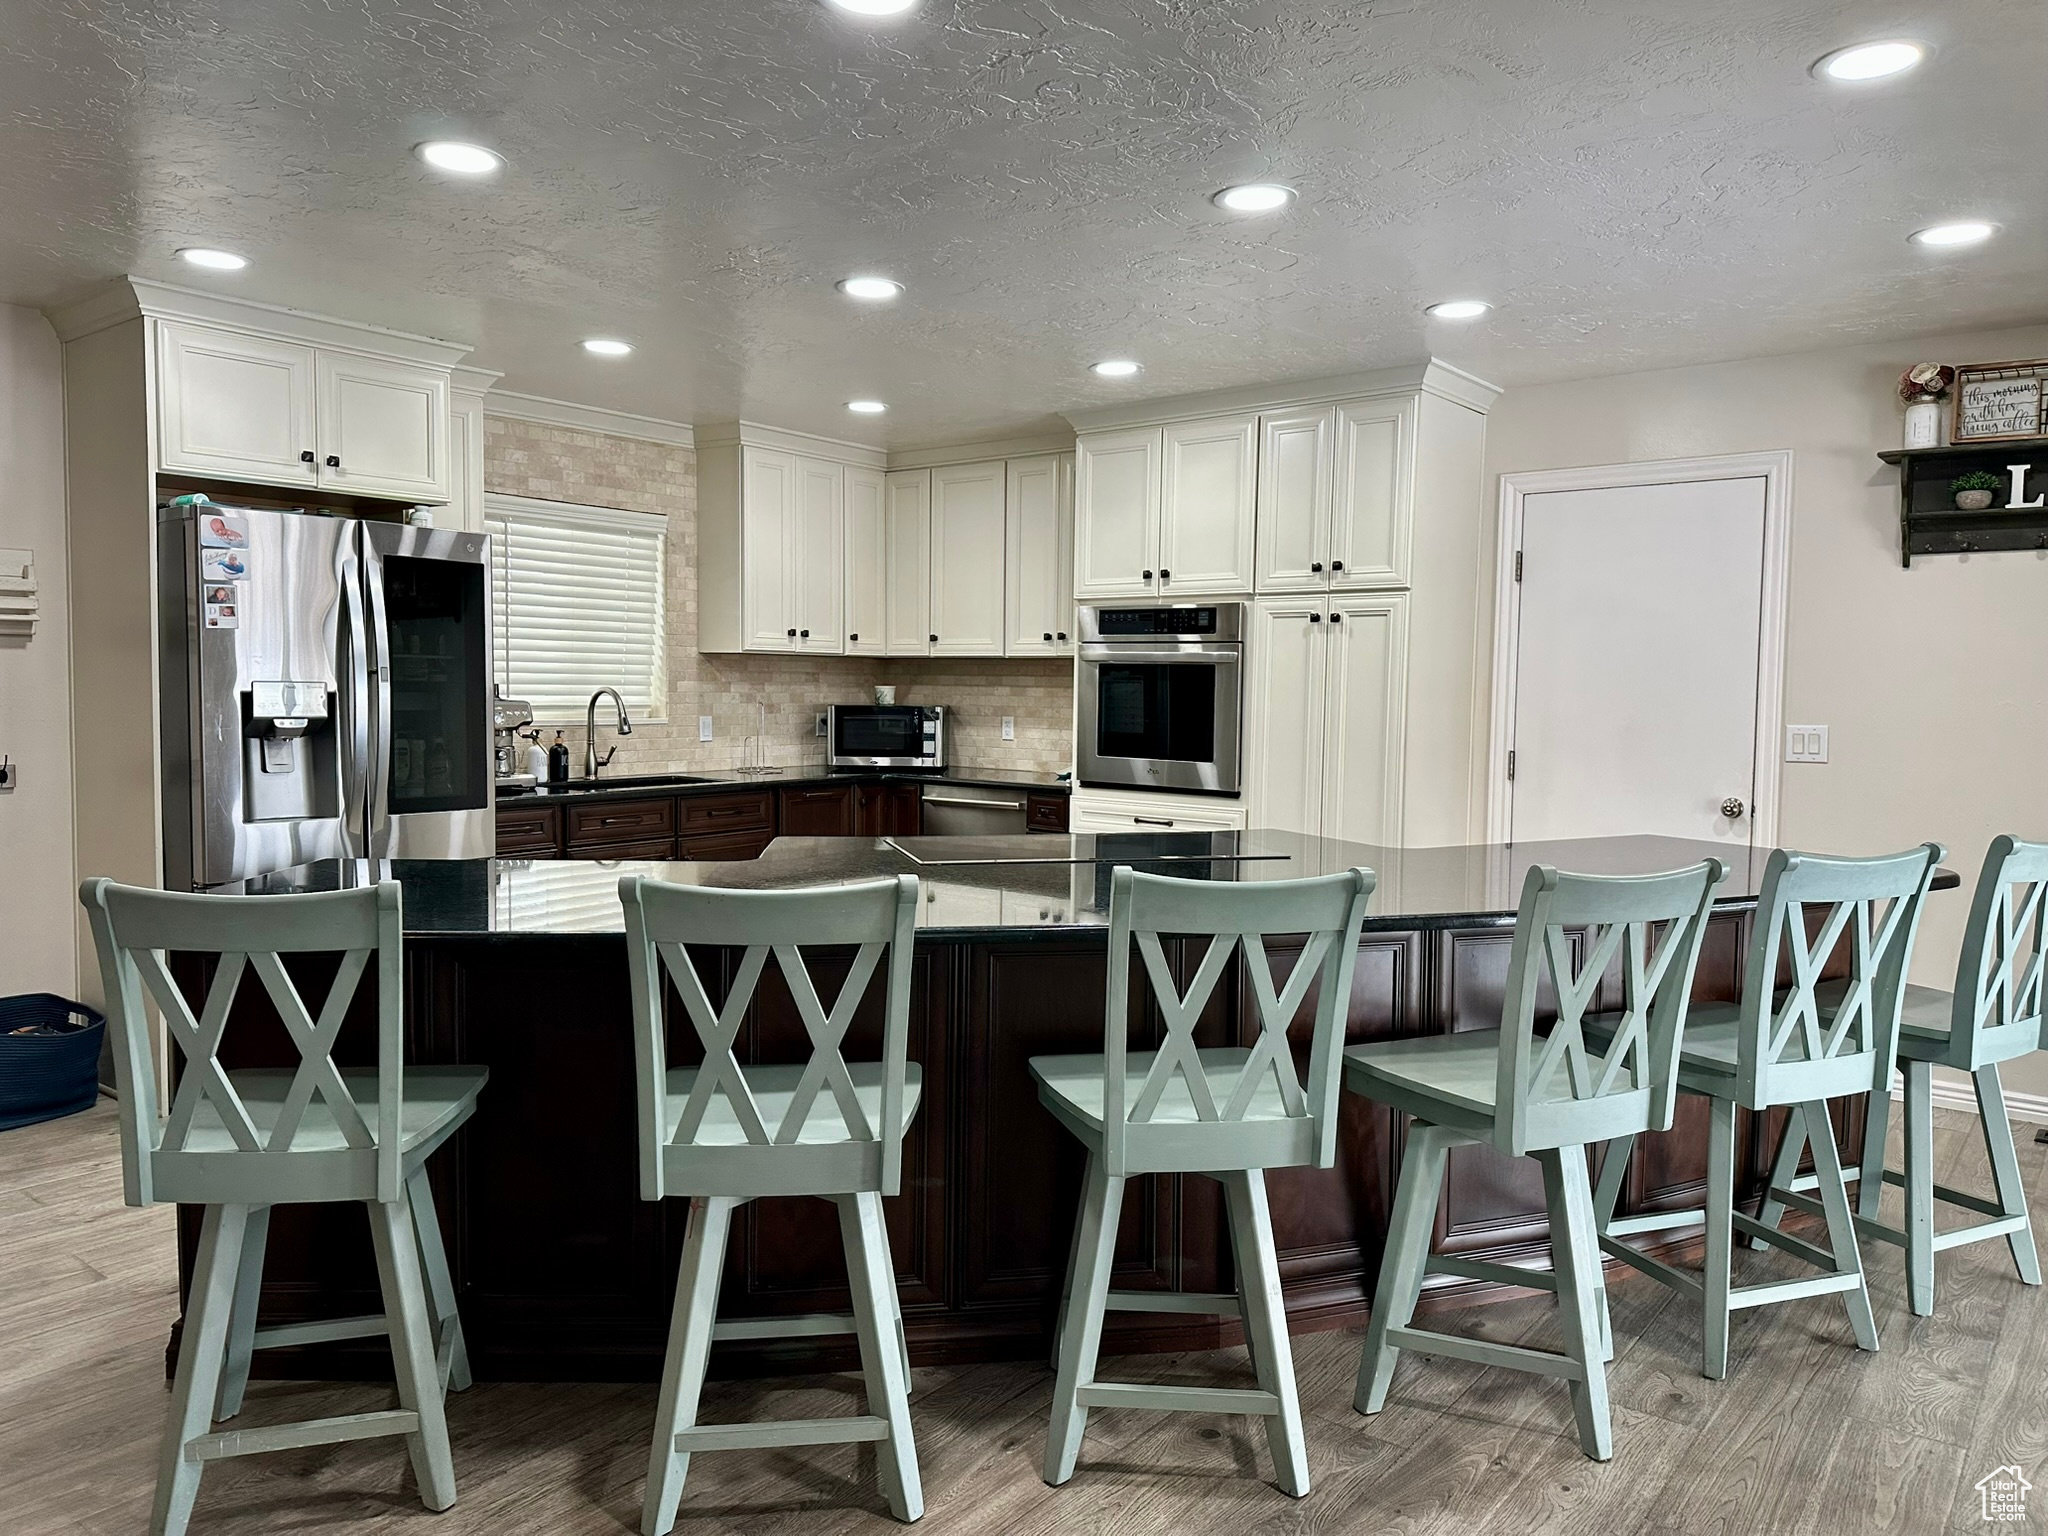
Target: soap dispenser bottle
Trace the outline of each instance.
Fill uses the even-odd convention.
[[[558,729],[555,739],[548,751],[548,779],[550,783],[559,784],[566,783],[569,777],[569,766],[570,754],[562,732]]]
[[[524,751],[525,771],[538,784],[547,782],[549,774],[548,754],[545,748],[540,745],[541,737],[539,730],[523,733],[524,738],[529,744]]]

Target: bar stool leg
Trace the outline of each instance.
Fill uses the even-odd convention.
[[[1905,1227],[1909,1309],[1915,1317],[1932,1314],[1934,1295],[1934,1230],[1935,1226],[1932,1106],[1932,1063],[1910,1059],[1904,1063],[1905,1093],[1905,1132],[1904,1139]]]
[[[445,1349],[448,1363],[446,1389],[461,1393],[473,1384],[462,1326],[429,1177],[423,1163],[406,1178],[407,1192],[432,1309],[438,1366],[440,1354]]]
[[[419,1415],[419,1429],[405,1437],[423,1504],[432,1511],[446,1510],[456,1501],[456,1488],[440,1383],[409,1201],[402,1197],[395,1203],[369,1202],[370,1225],[379,1272],[400,1406]]]
[[[188,1443],[208,1432],[220,1382],[236,1280],[250,1206],[213,1204],[205,1209],[160,1460],[160,1470],[150,1528],[151,1536],[184,1536],[198,1488],[203,1462],[187,1454]]]
[[[1884,1185],[1884,1173],[1889,1123],[1890,1097],[1888,1091],[1874,1092],[1867,1096],[1862,1151],[1859,1173],[1856,1210],[1861,1217],[1875,1221],[1880,1215]]]
[[[1734,1137],[1736,1106],[1732,1099],[1709,1098],[1710,1113],[1707,1203],[1705,1213],[1705,1258],[1702,1277],[1703,1297],[1703,1346],[1702,1375],[1711,1380],[1725,1379],[1728,1368],[1731,1312],[1730,1303],[1735,1165]]]
[[[1362,1353],[1354,1398],[1354,1408],[1365,1415],[1379,1412],[1384,1404],[1400,1349],[1386,1343],[1388,1331],[1409,1324],[1424,1277],[1450,1140],[1439,1128],[1413,1121],[1404,1144],[1401,1170],[1382,1263],[1371,1306],[1370,1323]]]
[[[718,1290],[732,1211],[739,1202],[727,1197],[693,1197],[673,1308],[662,1381],[659,1392],[641,1527],[644,1536],[662,1536],[673,1528],[690,1456],[676,1451],[676,1432],[694,1425],[715,1321]]]
[[[1591,1244],[1590,1267],[1582,1257],[1580,1266],[1593,1298],[1600,1359],[1604,1362],[1613,1360],[1614,1352],[1609,1301],[1595,1230],[1590,1179],[1587,1163],[1588,1148],[1582,1146],[1561,1149],[1560,1167],[1564,1191],[1574,1211],[1574,1234]]]
[[[1798,1172],[1798,1164],[1806,1143],[1803,1118],[1795,1109],[1787,1111],[1787,1119],[1757,1218],[1760,1224],[1774,1228],[1780,1227],[1786,1206],[1769,1192],[1774,1188],[1791,1189]],[[1743,1240],[1750,1249],[1762,1251],[1767,1245],[1762,1238],[1750,1236]],[[1881,1143],[1880,1143],[1879,1189],[1882,1185]]]
[[[1085,1431],[1087,1409],[1078,1402],[1079,1388],[1093,1381],[1103,1326],[1118,1222],[1125,1178],[1109,1175],[1099,1158],[1091,1158],[1089,1178],[1083,1194],[1083,1212],[1078,1235],[1076,1279],[1066,1322],[1061,1334],[1059,1363],[1045,1457],[1044,1481],[1056,1487],[1071,1479]]]
[[[1279,1411],[1265,1417],[1265,1429],[1278,1487],[1297,1499],[1309,1493],[1310,1482],[1305,1439],[1263,1172],[1255,1170],[1227,1172],[1223,1177],[1247,1337],[1256,1341],[1251,1355],[1260,1388],[1279,1399]]]
[[[1584,1178],[1583,1148],[1565,1147],[1535,1153],[1543,1172],[1551,1232],[1552,1262],[1567,1354],[1580,1368],[1580,1377],[1569,1384],[1581,1447],[1590,1458],[1603,1461],[1612,1457],[1612,1437],[1602,1338],[1601,1313],[1604,1309],[1604,1293],[1591,1281],[1600,1263],[1590,1220],[1590,1200],[1583,1202],[1573,1188],[1572,1167],[1576,1165],[1580,1181]]]
[[[252,1360],[270,1213],[269,1206],[250,1207],[242,1242],[226,1348],[226,1357],[214,1418],[218,1421],[235,1417],[241,1409]]]
[[[1859,1348],[1875,1352],[1880,1345],[1865,1281],[1856,1233],[1826,1100],[1815,1100],[1797,1106],[1805,1118],[1807,1139],[1813,1150],[1819,1194],[1824,1208],[1829,1238],[1838,1271],[1857,1275],[1855,1288],[1842,1292]]]
[[[2027,1223],[2006,1236],[2020,1279],[2029,1286],[2042,1284],[2039,1260],[2028,1214],[2024,1182],[2019,1169],[2010,1121],[2006,1112],[1998,1068],[1995,1063],[1978,1068],[1972,1075],[1994,1178],[1994,1186],[2002,1211],[2008,1216],[2017,1216]]]
[[[900,1330],[893,1340],[884,1332],[896,1287],[879,1193],[863,1192],[837,1198],[870,1413],[886,1420],[889,1433],[878,1449],[878,1467],[884,1492],[894,1517],[906,1523],[919,1519],[925,1510],[907,1399],[907,1375],[900,1349]]]
[[[1077,1269],[1080,1259],[1083,1228],[1088,1201],[1088,1193],[1096,1176],[1096,1155],[1092,1150],[1087,1154],[1080,1195],[1078,1199],[1064,1282],[1050,1350],[1050,1367],[1056,1372],[1059,1366],[1061,1342],[1066,1333]]]

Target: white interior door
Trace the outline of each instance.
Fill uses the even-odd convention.
[[[1513,842],[1640,833],[1748,843],[1753,837],[1767,480],[1761,476],[1530,493],[1522,502],[1520,610],[1514,674],[1510,835]]]

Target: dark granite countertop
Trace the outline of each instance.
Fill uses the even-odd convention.
[[[736,889],[775,889],[910,873],[923,882],[919,928],[937,939],[1009,938],[1100,929],[1106,925],[1110,868],[1117,864],[1212,880],[1299,878],[1364,865],[1380,879],[1368,912],[1367,929],[1478,928],[1511,924],[1527,867],[1539,862],[1583,873],[1636,874],[1682,867],[1714,855],[1731,868],[1716,905],[1735,910],[1754,902],[1768,854],[1737,845],[1647,837],[1393,850],[1275,831],[971,838],[778,838],[757,861],[693,862],[548,860],[399,861],[379,867],[364,861],[325,861],[221,888],[233,892],[266,894],[363,884],[386,873],[403,883],[408,934],[534,936],[623,933],[617,881],[628,872],[677,883]],[[1952,888],[1958,879],[1944,869],[1936,888]]]
[[[808,787],[846,782],[901,782],[936,783],[1068,794],[1072,787],[1070,781],[1052,773],[994,768],[957,767],[938,772],[879,769],[834,769],[812,766],[776,768],[766,773],[724,769],[662,775],[621,775],[618,779],[574,780],[559,786],[498,785],[496,794],[499,805],[511,805],[727,792],[736,789],[783,786]]]

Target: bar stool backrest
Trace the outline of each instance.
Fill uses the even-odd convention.
[[[393,880],[358,890],[279,896],[213,896],[134,888],[95,878],[80,887],[99,958],[112,1028],[127,1204],[165,1202],[273,1204],[323,1200],[399,1200],[402,1087],[402,914],[400,885]],[[253,968],[300,1058],[273,1123],[260,1129],[218,1057],[241,982]],[[362,1114],[331,1055],[344,1018],[373,959],[378,999],[375,1118]],[[286,971],[283,956],[338,952],[341,964],[315,1017]],[[196,1015],[169,973],[167,955],[190,952],[218,958],[208,994]],[[183,1063],[167,1114],[159,1121],[157,1091],[160,1065],[144,998],[158,1008]],[[314,1099],[321,1101],[324,1147],[299,1146]],[[189,1146],[196,1125],[209,1140],[217,1124],[233,1148],[202,1149]],[[324,1133],[329,1116],[344,1145]]]
[[[1326,877],[1270,882],[1188,880],[1145,874],[1120,866],[1112,872],[1103,1113],[1106,1167],[1112,1176],[1124,1176],[1134,1141],[1172,1142],[1186,1167],[1243,1168],[1245,1116],[1267,1077],[1274,1079],[1287,1119],[1305,1122],[1314,1165],[1328,1168],[1334,1162],[1340,1054],[1363,915],[1377,876],[1359,867]],[[1257,1039],[1231,1088],[1219,1101],[1198,1058],[1193,1031],[1240,947],[1259,1025]],[[1144,1078],[1133,1086],[1127,1074],[1131,952],[1134,942],[1165,1024],[1164,1039]],[[1209,936],[1210,942],[1185,993],[1180,991],[1165,957],[1161,936]],[[1306,1093],[1296,1070],[1287,1030],[1312,985],[1318,988]],[[1305,935],[1305,946],[1283,986],[1276,987],[1263,940],[1268,935]],[[1155,1123],[1155,1112],[1177,1078],[1192,1099],[1198,1122]],[[1203,1146],[1214,1146],[1216,1162],[1202,1161]]]
[[[1672,1126],[1679,1044],[1712,896],[1727,872],[1719,860],[1709,859],[1687,869],[1643,876],[1603,877],[1570,874],[1537,864],[1528,869],[1517,917],[1503,1007],[1496,1085],[1495,1144],[1509,1155],[1585,1144]],[[1620,1013],[1604,1017],[1614,1028],[1605,1056],[1590,1051],[1581,1026],[1618,954],[1624,991]],[[1558,1014],[1546,1037],[1536,1035],[1535,1019],[1541,984],[1547,978],[1555,995]],[[1574,931],[1583,933],[1578,964],[1573,959]]]
[[[1933,842],[1897,854],[1865,858],[1842,858],[1776,849],[1767,862],[1748,954],[1738,1032],[1737,1088],[1740,1102],[1753,1109],[1867,1093],[1888,1079],[1897,1038],[1904,985],[1927,890],[1944,849]],[[1846,938],[1850,974],[1839,998],[1824,1006],[1818,994],[1823,966]],[[1809,940],[1809,909],[1819,914],[1817,930]],[[1789,970],[1789,986],[1780,987],[1780,969]]]
[[[910,986],[918,881],[908,875],[837,886],[783,891],[742,891],[672,885],[632,875],[622,879],[634,1005],[642,1195],[649,1200],[669,1194],[899,1193]],[[735,1046],[772,953],[811,1041],[811,1055],[785,1108],[770,1125],[741,1071]],[[856,1095],[840,1044],[884,957],[888,959],[879,1124],[869,1118]],[[705,1053],[673,1133],[668,1130],[667,1056],[663,977],[673,984]],[[820,1000],[802,953],[804,946],[858,946],[849,974],[829,1010]],[[722,1006],[715,1007],[686,945],[743,948],[743,956]],[[822,1094],[829,1093],[850,1136],[822,1144],[798,1145]],[[704,1134],[715,1096],[724,1098],[744,1143],[713,1142]]]
[[[2024,842],[2003,833],[1992,840],[1980,874],[1959,959],[1951,1027],[1951,1066],[1972,1072],[1987,1061],[2002,1060],[2039,1046],[2043,1011],[2043,956],[2048,940],[2048,844]]]

